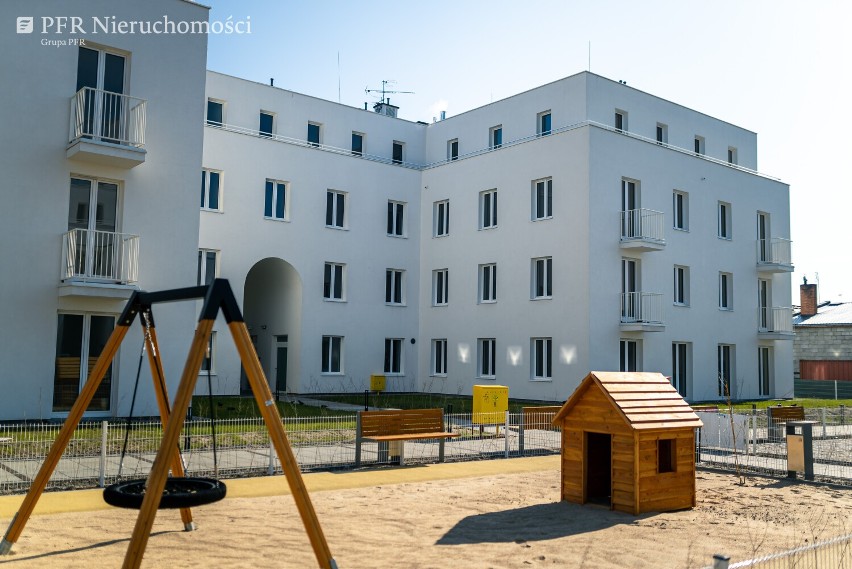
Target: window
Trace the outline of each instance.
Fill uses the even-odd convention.
[[[694,151],[696,155],[701,155],[705,154],[705,141],[704,137],[698,136],[696,135],[694,139]]]
[[[443,376],[447,375],[447,339],[436,339],[432,341],[432,375]]]
[[[657,143],[663,145],[667,144],[668,140],[668,126],[662,123],[657,123],[656,128],[656,139]]]
[[[718,223],[718,237],[724,239],[730,240],[732,237],[732,211],[731,204],[719,201],[717,209]]]
[[[286,220],[288,217],[287,204],[288,206],[287,191],[287,183],[280,181],[267,179],[265,183],[264,217],[268,219]]]
[[[770,379],[772,375],[772,347],[760,346],[758,348],[758,391],[760,396],[770,396]]]
[[[105,50],[79,46],[76,90],[82,99],[77,110],[77,132],[89,137],[111,143],[120,143],[126,136],[125,131],[129,109],[120,95],[126,94],[126,81],[128,68],[125,56]]]
[[[436,237],[446,236],[449,232],[449,203],[448,199],[443,201],[435,202],[433,208],[433,236]]]
[[[448,302],[448,269],[433,270],[432,288],[433,292],[432,297],[433,306],[445,306]]]
[[[728,146],[727,159],[728,163],[734,165],[738,164],[737,155],[737,148]]]
[[[58,318],[52,409],[55,412],[66,412],[71,409],[88,377],[111,335],[115,324],[115,316],[88,314],[69,314],[59,313]],[[113,365],[107,370],[87,410],[92,411],[110,411],[111,402]]]
[[[539,258],[532,259],[532,299],[552,298],[552,257]]]
[[[205,249],[199,249],[198,253],[197,274],[197,285],[210,285],[218,275],[218,251]]]
[[[387,304],[398,305],[404,305],[404,275],[405,271],[394,269],[386,269],[386,288],[385,301]]]
[[[321,126],[319,123],[315,123],[309,122],[307,126],[307,142],[314,146],[319,146],[321,141],[320,139],[321,133]]]
[[[723,310],[733,310],[733,275],[730,273],[719,272],[719,308]]]
[[[673,227],[676,229],[687,231],[689,226],[688,194],[684,192],[674,191],[673,194]]]
[[[457,160],[459,153],[458,139],[448,140],[447,147],[447,159],[450,161]]]
[[[731,393],[731,380],[735,372],[734,365],[735,345],[719,344],[717,347],[717,360],[718,396],[728,398],[734,398],[735,394]]]
[[[497,190],[488,190],[480,193],[480,208],[480,229],[489,229],[497,226]]]
[[[627,114],[625,111],[617,110],[615,112],[614,121],[615,129],[619,132],[627,131]]]
[[[273,130],[274,115],[270,113],[261,111],[259,119],[259,136],[271,137]]]
[[[531,377],[532,380],[552,380],[552,338],[547,338],[532,338],[531,345],[532,358],[531,365],[532,370]]]
[[[672,384],[681,396],[687,397],[687,383],[691,368],[690,358],[691,344],[680,342],[672,342],[672,363],[671,380]]]
[[[206,169],[202,170],[201,193],[201,209],[212,211],[221,211],[221,172]]]
[[[497,301],[496,292],[497,281],[496,272],[496,264],[484,264],[479,266],[479,303],[492,303]]]
[[[537,134],[541,136],[547,135],[551,134],[551,112],[550,110],[539,113],[537,116]]]
[[[658,465],[657,472],[661,473],[676,472],[677,458],[677,448],[676,439],[658,439],[657,443]]]
[[[403,339],[395,338],[386,338],[385,341],[384,366],[384,373],[389,374],[398,375],[402,374],[402,353]]]
[[[345,204],[346,206],[346,193],[329,190],[327,192],[326,223],[326,227],[337,228],[341,229],[346,227]]]
[[[341,374],[343,369],[342,361],[343,359],[343,348],[342,350],[343,337],[339,336],[322,336],[322,355],[321,372],[325,374]]]
[[[335,300],[340,301],[345,300],[344,275],[345,264],[332,263],[326,262],[324,265],[323,290],[323,298],[326,300]]]
[[[495,375],[496,353],[495,355],[496,340],[492,338],[481,338],[477,340],[478,350],[478,356],[477,360],[478,364],[477,375],[481,378],[493,379]]]
[[[351,154],[358,156],[363,156],[363,146],[364,134],[356,132],[352,132],[351,139]]]
[[[533,221],[548,219],[552,218],[552,178],[533,181],[532,190],[532,217]]]
[[[404,222],[405,214],[405,203],[401,202],[391,201],[389,199],[387,210],[387,235],[395,237],[405,237],[404,229],[405,230]]]
[[[65,277],[82,276],[89,276],[121,282],[120,255],[117,259],[113,244],[118,223],[119,186],[115,183],[74,177],[70,179],[68,215],[68,230],[79,230],[69,235],[69,248],[66,261]]]
[[[200,371],[205,373],[209,370],[212,376],[216,374],[215,358],[217,333],[216,331],[211,331],[211,335],[205,351],[205,356],[202,360]]]
[[[689,268],[684,266],[674,266],[674,285],[673,283],[674,296],[673,301],[675,305],[685,306],[689,306]]]
[[[631,372],[640,371],[641,367],[639,342],[634,340],[628,340],[622,339],[620,342],[620,365],[619,370],[623,372]]]
[[[221,126],[223,123],[223,114],[224,102],[208,99],[207,104],[207,116],[206,121],[208,125],[217,126]]]
[[[394,141],[392,148],[392,160],[394,164],[401,164],[404,159],[404,143],[396,141]]]
[[[502,125],[497,125],[499,126],[492,127],[489,132],[489,145],[491,149],[496,149],[502,147]]]

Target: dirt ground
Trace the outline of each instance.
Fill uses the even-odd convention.
[[[708,566],[715,552],[740,560],[852,532],[852,489],[749,476],[743,487],[733,475],[698,471],[698,504],[696,509],[635,517],[603,508],[559,503],[559,470],[316,492],[311,496],[339,569],[374,568],[524,568],[547,567],[624,568],[680,568]],[[315,559],[290,495],[259,498],[233,498],[193,510],[199,530],[183,533],[177,511],[160,511],[144,557],[143,567],[317,567]],[[93,512],[33,516],[10,556],[0,558],[0,563],[13,568],[120,567],[135,520],[135,511],[113,509]]]

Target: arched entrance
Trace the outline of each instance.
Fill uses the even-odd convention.
[[[300,363],[302,285],[300,277],[292,265],[279,258],[266,258],[256,263],[247,274],[244,291],[244,317],[264,371],[273,393],[298,392]],[[245,391],[248,387],[244,372],[241,378],[241,390]]]

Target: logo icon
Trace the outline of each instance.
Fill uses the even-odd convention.
[[[17,33],[20,34],[24,33],[28,34],[33,32],[33,25],[34,17],[17,17]]]

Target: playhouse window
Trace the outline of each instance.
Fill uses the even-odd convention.
[[[676,470],[676,439],[662,439],[658,441],[658,473],[675,472]]]

